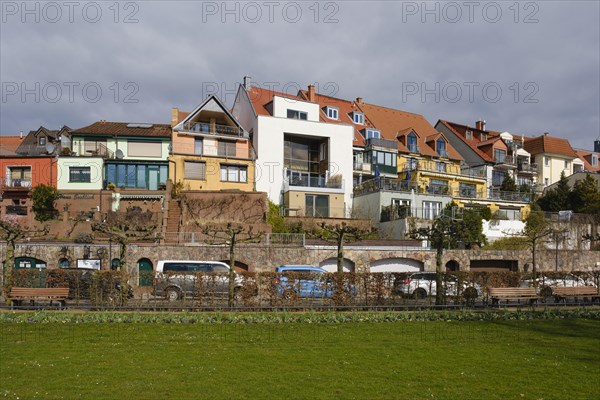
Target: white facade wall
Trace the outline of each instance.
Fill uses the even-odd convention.
[[[330,164],[329,176],[341,174],[343,181],[344,199],[347,210],[351,208],[352,200],[352,180],[353,176],[352,143],[355,129],[350,125],[338,124],[331,124],[313,121],[307,121],[276,117],[264,116],[258,116],[257,130],[254,135],[255,146],[257,150],[256,171],[256,190],[266,192],[271,201],[280,204],[280,197],[284,184],[284,135],[289,134],[320,138],[329,138],[328,157]]]
[[[274,96],[273,101],[273,117],[283,118],[287,118],[287,110],[290,109],[298,111],[307,112],[307,121],[319,121],[319,104],[283,97],[278,96]]]
[[[136,139],[118,138],[106,138],[106,148],[111,151],[112,151],[115,156],[117,149],[122,151],[124,156],[123,160],[135,160],[158,161],[167,161],[169,154],[169,149],[170,139],[158,138],[154,139],[154,141],[161,140],[161,155],[148,157],[140,156],[132,157],[128,156],[128,151],[129,145],[128,140],[134,140]],[[90,154],[83,154],[79,151],[84,148],[85,139],[81,137],[73,138],[73,146],[72,150],[79,156],[87,156]],[[138,138],[141,140],[153,141],[153,140],[143,137]],[[87,137],[90,141],[95,138],[91,135]],[[131,145],[136,146],[132,141]],[[104,139],[99,137],[98,139]]]
[[[57,189],[60,190],[98,190],[102,189],[103,179],[103,159],[100,157],[59,157],[57,165],[58,170]],[[90,167],[90,182],[70,182],[70,178],[69,167]]]
[[[535,163],[537,164],[538,172],[537,183],[545,186],[550,185],[560,180],[561,174],[564,170],[565,176],[570,176],[573,172],[573,158],[563,156],[547,154],[539,154],[535,156]],[[568,167],[565,169],[565,161],[568,161]],[[550,159],[548,165],[546,165],[546,159]],[[546,178],[548,178],[548,182],[546,185]]]

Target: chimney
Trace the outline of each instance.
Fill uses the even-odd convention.
[[[308,100],[311,102],[315,102],[315,86],[311,84],[311,85],[308,86]]]
[[[179,111],[177,107],[173,107],[172,109],[171,122],[171,127],[172,127],[176,126],[179,122]]]
[[[23,132],[21,129],[20,134],[20,140],[24,139],[23,138]]]
[[[359,104],[363,104],[363,98],[361,97],[357,97],[356,99],[356,103]]]
[[[548,136],[549,134],[549,132],[544,132],[544,136]]]
[[[594,141],[594,152],[599,153],[600,153],[600,138]]]
[[[244,88],[246,91],[250,89],[250,82],[251,76],[247,76],[247,75],[243,77],[243,84]]]
[[[476,122],[476,129],[480,130],[485,131],[485,129],[486,121],[481,119],[477,121]]]

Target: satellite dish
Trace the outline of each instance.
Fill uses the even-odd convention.
[[[123,159],[124,155],[122,150],[118,149],[117,149],[115,153],[116,158],[119,159]]]
[[[55,147],[52,143],[48,142],[45,147],[47,153],[50,154],[54,152],[55,148]]]

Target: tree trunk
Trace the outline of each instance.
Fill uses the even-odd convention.
[[[235,307],[235,252],[236,236],[237,235],[233,234],[230,241],[229,252],[230,269],[229,272],[228,297],[228,307]]]
[[[127,246],[126,242],[119,242],[119,258],[120,280],[120,288],[121,286],[120,295],[120,305],[125,305],[127,300],[129,280],[126,256]]]
[[[4,289],[5,299],[8,299],[8,295],[11,289],[12,285],[12,272],[14,268],[14,257],[16,245],[14,241],[7,241],[6,254],[6,258],[4,268]]]
[[[338,237],[338,241],[337,245],[338,249],[337,254],[337,272],[341,274],[343,272],[344,250],[343,248],[344,244],[344,233],[340,233]]]
[[[534,287],[538,287],[537,276],[536,257],[536,250],[537,240],[533,240],[532,243],[532,262],[533,266],[532,267],[533,279]]]
[[[439,244],[436,250],[436,301],[435,299],[436,305],[441,305],[445,304],[445,295],[443,291],[443,286],[442,273],[444,272],[442,269],[443,245]]]

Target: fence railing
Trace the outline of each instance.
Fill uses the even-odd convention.
[[[231,136],[242,137],[244,136],[244,131],[236,127],[213,124],[202,122],[188,122],[183,125],[183,130],[194,133],[215,134]]]
[[[220,242],[219,239],[201,232],[168,232],[164,234],[156,234],[156,238],[165,240],[167,242],[183,244],[211,245],[211,243]],[[253,241],[253,245],[275,245],[298,246],[304,246],[305,242],[305,235],[301,233],[271,233],[262,235],[257,243]],[[243,239],[245,238],[242,233],[239,238]]]
[[[516,272],[445,272],[436,277],[435,272],[327,273],[313,273],[237,272],[235,283],[235,306],[247,308],[297,307],[305,309],[340,306],[357,307],[381,306],[400,307],[434,307],[438,293],[446,305],[488,307],[496,302],[489,295],[489,288],[534,288],[540,304],[580,304],[584,299],[561,297],[556,287],[585,287],[587,292],[597,292],[600,281],[600,271],[581,272],[557,273],[546,272],[537,274]],[[12,276],[12,287],[66,287],[70,288],[67,306],[127,307],[151,308],[188,307],[192,308],[213,307],[228,307],[228,272],[210,273],[183,271],[159,273],[134,269],[127,273],[115,270],[88,271],[31,268],[14,270]],[[531,307],[531,300],[501,300],[501,305],[522,306]],[[585,302],[589,304],[593,300],[589,298]]]

